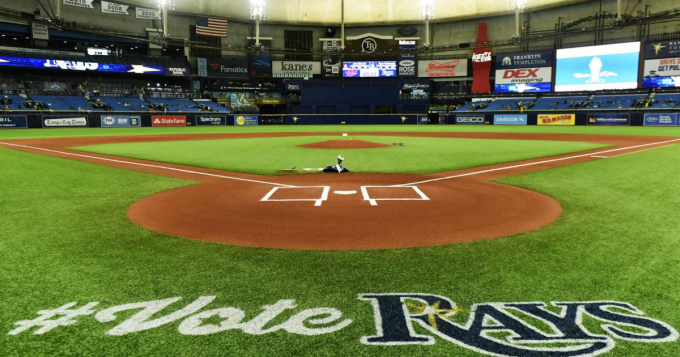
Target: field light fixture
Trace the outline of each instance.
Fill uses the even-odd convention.
[[[175,10],[175,0],[157,0],[157,4],[159,9]]]
[[[525,8],[527,1],[528,0],[510,0],[508,6],[508,10],[514,11],[515,10],[520,9],[520,10]]]
[[[434,18],[434,14],[435,0],[420,0],[420,19],[423,20],[433,20]]]
[[[250,13],[251,19],[256,20],[265,20],[266,9],[266,5],[265,0],[250,0]]]

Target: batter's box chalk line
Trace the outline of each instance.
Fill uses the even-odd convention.
[[[424,194],[417,186],[407,185],[402,186],[361,186],[361,191],[363,195],[364,201],[368,201],[373,207],[378,205],[377,201],[430,201],[429,197]],[[370,197],[368,190],[371,188],[399,189],[402,188],[411,188],[420,198],[374,198]]]
[[[298,186],[294,187],[275,187],[268,192],[261,200],[263,202],[298,202],[307,201],[314,202],[314,206],[321,206],[323,202],[328,200],[330,190],[330,186]],[[317,198],[297,199],[272,199],[271,197],[279,190],[288,190],[307,189],[311,188],[318,188],[322,189],[321,197]]]

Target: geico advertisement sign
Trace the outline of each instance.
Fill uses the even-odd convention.
[[[418,77],[428,77],[432,78],[441,77],[452,77],[467,76],[468,70],[468,64],[467,59],[457,59],[453,60],[434,60],[418,61],[417,68],[418,66]]]
[[[644,77],[655,77],[676,76],[680,76],[680,57],[673,58],[659,59],[650,60],[646,60],[644,64]]]
[[[60,117],[56,118],[43,118],[43,126],[48,128],[51,127],[88,127],[88,121],[87,117]]]
[[[226,125],[226,116],[196,116],[196,125],[202,126],[205,125],[215,126],[216,125]]]
[[[272,74],[274,78],[310,78],[314,75],[321,75],[321,63],[319,62],[284,61],[272,61]]]
[[[456,124],[471,125],[481,125],[485,124],[485,116],[483,115],[472,116],[466,115],[458,115],[460,116],[456,116],[455,122]]]
[[[548,67],[543,68],[536,68],[514,69],[497,70],[495,73],[495,84],[507,84],[530,83],[551,83],[552,69]]]
[[[575,114],[539,114],[537,118],[537,125],[545,125],[566,126],[571,126],[575,125]]]
[[[187,121],[186,116],[152,116],[152,126],[165,127],[178,126],[176,127],[187,126]]]

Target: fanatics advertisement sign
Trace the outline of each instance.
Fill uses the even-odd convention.
[[[152,116],[152,126],[157,127],[182,127],[187,126],[187,121],[186,116]]]
[[[205,59],[199,59],[198,64],[199,76],[216,77],[224,78],[245,79],[249,79],[249,65],[248,60],[242,59],[227,60],[223,59],[209,59],[201,61]],[[204,67],[201,62],[205,63]]]
[[[286,61],[272,61],[272,70],[273,78],[311,78],[315,75],[321,75],[321,62]]]
[[[455,59],[453,60],[426,60],[418,61],[417,65],[418,77],[438,78],[447,77],[459,77],[468,75],[468,63],[467,59]]]

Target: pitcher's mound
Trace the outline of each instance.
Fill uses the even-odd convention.
[[[319,142],[301,145],[299,147],[307,148],[326,149],[356,149],[377,148],[390,147],[391,145],[384,144],[371,142],[360,140],[329,140],[327,141]]]

